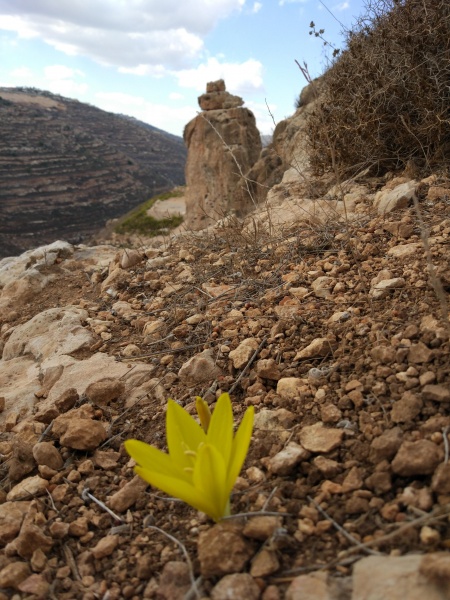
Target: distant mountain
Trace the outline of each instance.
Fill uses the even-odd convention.
[[[86,240],[103,226],[107,220],[122,215],[150,197],[184,183],[184,171],[186,152],[183,139],[130,117],[109,113],[92,106],[33,88],[0,88],[0,257],[17,254],[25,250],[60,238],[75,242]]]

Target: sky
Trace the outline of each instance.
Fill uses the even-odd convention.
[[[312,20],[317,30],[324,29],[323,38],[334,47],[343,48],[343,32],[364,12],[364,0],[181,0],[0,0],[0,87],[34,87],[79,100],[111,112],[129,115],[176,135],[182,135],[184,127],[199,111],[197,97],[205,92],[207,82],[223,78],[228,92],[243,97],[247,107],[253,111],[261,134],[272,134],[275,124],[294,113],[296,99],[306,82],[295,61],[306,62],[311,76],[316,77],[325,69],[332,50],[322,39],[309,34]]]

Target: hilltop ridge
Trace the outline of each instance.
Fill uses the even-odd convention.
[[[49,243],[61,237],[76,242],[87,239],[104,225],[107,220],[122,215],[155,194],[183,183],[186,152],[182,139],[134,119],[110,113],[81,102],[31,88],[0,88],[0,257],[18,253],[43,243]]]

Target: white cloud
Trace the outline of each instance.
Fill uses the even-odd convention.
[[[181,135],[184,127],[197,113],[195,106],[184,106],[177,108],[162,104],[157,104],[149,102],[142,97],[118,92],[110,93],[99,92],[95,94],[95,105],[110,112],[120,113],[128,115],[150,124],[161,129]]]
[[[252,13],[256,14],[257,13],[259,12],[262,7],[262,4],[263,3],[255,1],[252,8]]]
[[[308,2],[308,0],[279,0],[279,4],[280,6],[284,6],[285,4],[304,3]]]
[[[333,7],[333,9],[337,11],[343,11],[351,7],[348,1],[345,1]]]
[[[84,77],[84,73],[78,69],[72,69],[63,65],[51,65],[45,67],[42,74],[31,70],[29,67],[18,67],[10,72],[11,82],[11,86],[23,85],[49,91],[58,94],[69,97],[74,97],[83,96],[88,90],[88,84],[77,80]]]
[[[184,98],[185,97],[181,94],[177,92],[173,92],[169,94],[169,99],[172,100],[179,100]]]
[[[199,92],[206,92],[206,82],[224,79],[228,90],[233,93],[245,95],[255,91],[261,91],[263,87],[262,68],[262,64],[254,59],[250,59],[242,63],[221,63],[215,58],[209,58],[206,63],[201,64],[197,68],[178,71],[174,74],[178,79],[179,87],[192,88]]]
[[[26,38],[38,37],[49,45],[66,54],[87,56],[101,64],[129,70],[138,69],[147,74],[153,68],[163,66],[168,69],[185,68],[193,58],[198,57],[203,48],[203,37],[213,29],[219,20],[225,18],[235,11],[240,11],[245,4],[245,0],[145,0],[91,0],[87,2],[63,2],[56,0],[18,0],[13,3],[7,0],[0,0],[0,28],[16,32],[18,36]]]

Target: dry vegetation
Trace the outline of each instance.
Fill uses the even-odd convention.
[[[325,88],[318,108],[310,120],[309,133],[312,166],[318,174],[330,170],[334,161],[341,172],[354,173],[368,167],[375,168],[379,173],[411,165],[424,171],[448,168],[448,155],[450,144],[450,4],[445,0],[368,0],[366,16],[360,18],[354,28],[346,33],[347,50],[338,57],[324,76]]]

